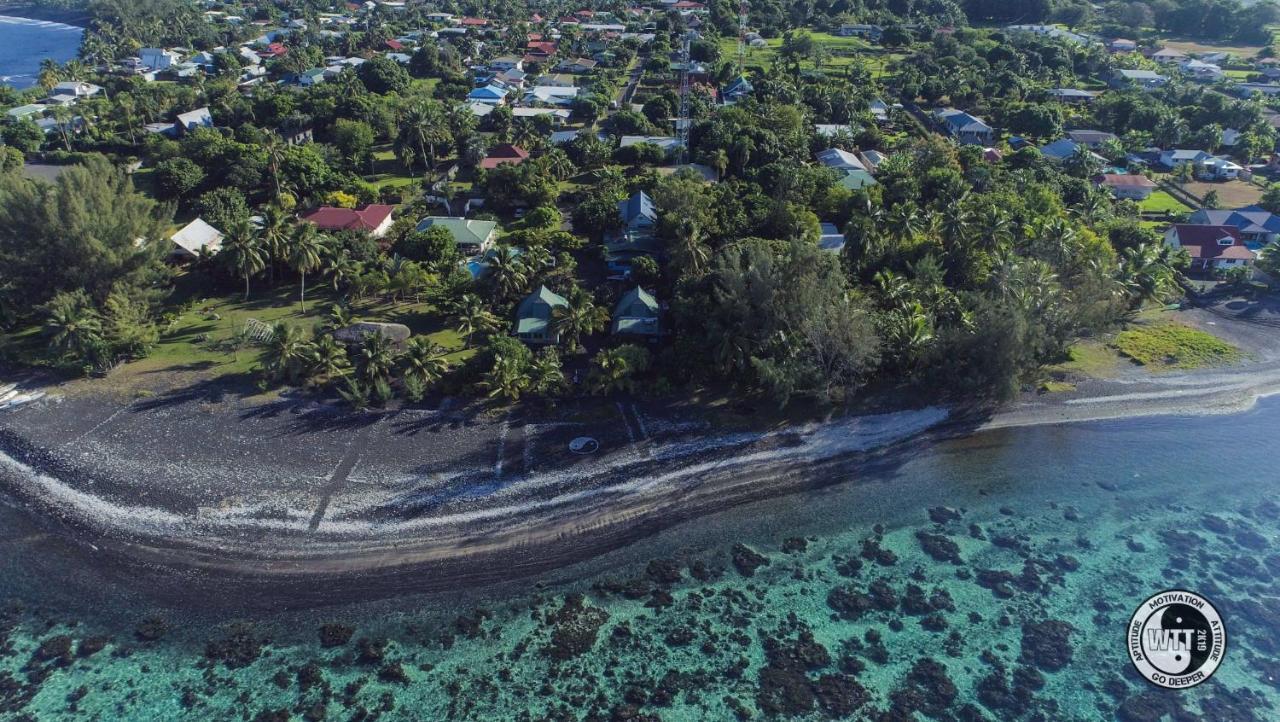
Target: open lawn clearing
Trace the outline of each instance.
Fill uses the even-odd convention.
[[[1218,44],[1207,43],[1200,41],[1187,39],[1165,38],[1158,41],[1158,45],[1190,54],[1203,54],[1217,52],[1225,52],[1234,54],[1243,59],[1249,59],[1255,56],[1262,46],[1252,45]]]
[[[159,341],[148,357],[122,366],[112,372],[112,379],[124,388],[145,386],[149,377],[195,371],[201,378],[248,379],[259,362],[261,347],[251,342],[237,339],[252,319],[267,325],[281,323],[297,325],[311,333],[325,321],[335,296],[330,289],[314,279],[308,289],[307,313],[303,314],[298,301],[299,286],[295,283],[270,288],[260,285],[245,302],[242,292],[194,300],[166,327],[162,327]],[[358,320],[403,323],[416,335],[426,335],[435,343],[450,351],[448,361],[455,364],[473,354],[474,350],[463,350],[463,339],[430,305],[406,300],[394,302],[378,296],[351,303],[353,314]],[[24,344],[40,339],[38,332],[28,331],[19,338]]]
[[[1140,202],[1139,207],[1143,212],[1154,213],[1168,212],[1177,213],[1193,210],[1188,206],[1175,198],[1167,192],[1162,190],[1155,190],[1150,197]]]
[[[1136,325],[1116,335],[1111,344],[1119,353],[1139,364],[1157,370],[1180,369],[1190,369],[1231,364],[1242,359],[1243,355],[1238,348],[1210,334],[1180,323],[1164,322],[1151,324]]]
[[[1241,180],[1233,180],[1225,182],[1195,182],[1184,184],[1183,188],[1196,197],[1203,198],[1209,191],[1216,191],[1222,208],[1236,208],[1254,204],[1260,200],[1263,194],[1262,188],[1250,182]]]
[[[1068,376],[1082,376],[1102,379],[1114,377],[1119,369],[1122,360],[1115,350],[1099,340],[1087,339],[1076,342],[1068,350],[1068,359],[1045,368],[1045,372],[1051,377]]]

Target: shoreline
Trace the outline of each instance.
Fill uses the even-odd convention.
[[[185,516],[161,507],[134,507],[154,526],[130,528],[102,513],[104,499],[64,481],[57,475],[87,475],[79,483],[90,490],[97,485],[84,469],[65,466],[11,430],[0,432],[0,487],[12,505],[100,561],[107,560],[159,584],[177,579],[185,594],[192,583],[209,584],[223,595],[231,589],[254,593],[258,602],[273,606],[304,606],[491,585],[535,576],[601,556],[686,522],[758,501],[837,484],[854,483],[862,473],[890,469],[921,448],[937,442],[1002,429],[1148,417],[1238,413],[1253,407],[1260,399],[1280,393],[1280,369],[1266,366],[1168,377],[1129,393],[1089,394],[1049,401],[1025,400],[986,415],[933,408],[848,418],[766,434],[752,444],[667,460],[643,460],[588,480],[581,491],[458,515],[411,514],[362,526],[336,523],[306,530],[290,520],[263,526]],[[313,588],[317,579],[325,579],[323,592]],[[51,483],[62,484],[59,493],[49,493]]]
[[[92,18],[86,9],[75,10],[70,8],[64,9],[21,4],[8,4],[0,3],[0,17],[5,17],[36,22],[46,22],[55,23],[84,31]]]

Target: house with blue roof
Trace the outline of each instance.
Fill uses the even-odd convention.
[[[979,118],[963,111],[950,108],[935,110],[934,117],[935,121],[953,138],[959,142],[969,144],[990,144],[994,137],[994,129]]]
[[[654,228],[657,222],[657,212],[650,197],[643,191],[638,191],[627,199],[618,203],[619,215],[623,225],[628,231],[637,231]]]
[[[474,89],[467,95],[467,101],[495,105],[500,105],[505,103],[508,94],[508,90],[494,83]]]

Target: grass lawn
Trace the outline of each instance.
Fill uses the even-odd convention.
[[[844,68],[851,64],[855,56],[861,56],[868,64],[873,75],[879,78],[885,74],[887,64],[907,56],[902,52],[885,52],[856,37],[842,37],[827,33],[811,32],[814,42],[827,50],[830,56],[822,69],[827,72],[842,73]],[[766,39],[766,47],[746,48],[745,64],[748,68],[757,66],[767,71],[772,67],[783,41],[779,37]],[[720,38],[719,44],[722,59],[737,60],[737,38]],[[802,69],[814,69],[814,64],[808,60],[801,60]]]
[[[1159,45],[1186,53],[1201,53],[1224,52],[1235,54],[1243,59],[1252,59],[1262,46],[1250,45],[1220,44],[1211,44],[1189,39],[1168,37],[1161,40]]]
[[[1139,364],[1159,370],[1170,369],[1189,369],[1228,364],[1238,361],[1244,356],[1239,349],[1212,335],[1179,323],[1167,322],[1133,327],[1116,335],[1111,344],[1120,354]]]
[[[1097,378],[1108,378],[1114,376],[1121,360],[1114,350],[1098,340],[1080,340],[1068,349],[1069,359],[1053,366],[1047,367],[1047,371],[1073,374]]]
[[[195,372],[201,380],[214,378],[250,382],[260,354],[260,347],[250,342],[237,347],[234,336],[253,319],[268,325],[278,323],[295,324],[312,333],[325,320],[335,296],[326,286],[308,287],[307,313],[302,313],[298,300],[298,284],[289,284],[276,287],[251,289],[250,298],[245,302],[242,293],[200,298],[190,302],[169,327],[163,328],[159,342],[148,357],[125,365],[112,372],[112,382],[123,389],[152,387],[148,379],[164,382],[163,376]],[[417,335],[425,335],[435,343],[449,350],[448,360],[455,365],[473,354],[475,350],[464,350],[462,339],[430,305],[409,300],[393,302],[379,298],[362,300],[351,304],[355,315],[360,320],[403,323]],[[195,285],[198,279],[182,279],[178,286]],[[19,340],[26,343],[33,339],[24,336]]]
[[[1237,208],[1257,203],[1262,197],[1264,189],[1254,184],[1240,179],[1224,182],[1196,182],[1188,183],[1183,186],[1186,191],[1199,198],[1204,198],[1209,191],[1216,191],[1223,208]]]
[[[1153,213],[1168,212],[1172,212],[1176,213],[1191,210],[1188,206],[1181,202],[1165,191],[1161,190],[1155,190],[1150,197],[1142,201],[1139,205],[1141,211]]]

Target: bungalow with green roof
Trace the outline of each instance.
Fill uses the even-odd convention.
[[[629,334],[649,336],[660,336],[660,308],[656,299],[642,288],[637,286],[622,297],[614,307],[612,325],[612,334]]]
[[[877,182],[867,170],[846,170],[844,177],[837,182],[839,187],[849,190],[856,190],[870,186],[877,185]]]
[[[568,306],[567,300],[542,285],[538,290],[524,298],[517,307],[515,330],[516,335],[520,340],[530,344],[556,344],[559,339],[559,334],[554,328],[552,321],[553,308]]]
[[[420,233],[434,226],[443,227],[451,233],[460,253],[467,255],[473,255],[485,252],[492,247],[496,238],[497,223],[493,221],[477,220],[452,217],[439,217],[431,216],[422,220],[415,229]]]

